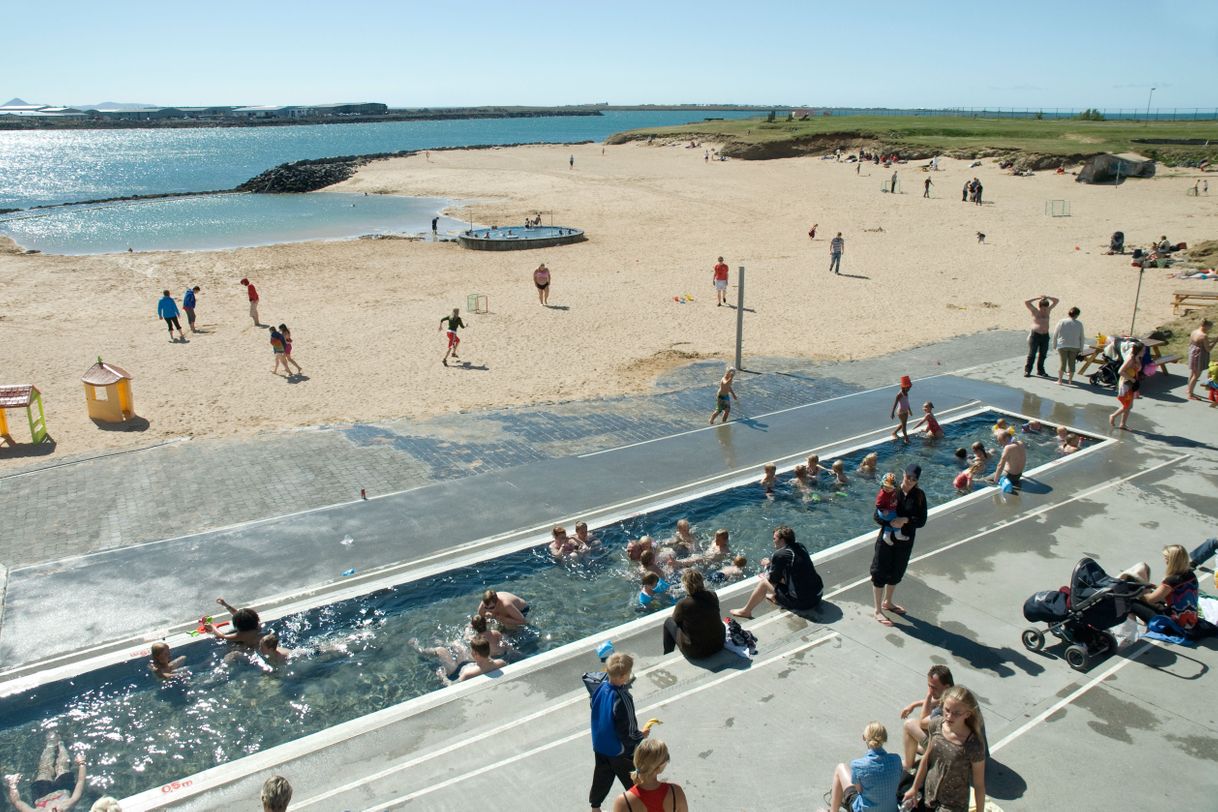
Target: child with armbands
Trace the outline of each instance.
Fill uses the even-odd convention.
[[[664,602],[670,585],[654,572],[648,572],[643,575],[641,589],[637,597],[637,608],[646,610],[656,608]]]
[[[1206,387],[1211,408],[1218,407],[1218,361],[1211,361],[1208,367],[1208,372],[1209,380],[1206,385]]]

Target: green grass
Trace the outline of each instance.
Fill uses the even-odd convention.
[[[620,135],[617,140],[635,140],[653,135],[659,138],[701,138],[728,141],[740,148],[806,142],[811,145],[838,137],[845,142],[876,141],[887,148],[929,150],[950,154],[992,154],[1005,151],[1067,156],[1135,152],[1170,163],[1194,163],[1204,157],[1218,161],[1218,121],[1159,122],[1002,119],[896,116],[831,116],[791,122],[780,119],[770,124],[762,118],[702,122],[678,126],[636,130]],[[1136,141],[1146,139],[1210,139],[1211,145],[1145,144]]]

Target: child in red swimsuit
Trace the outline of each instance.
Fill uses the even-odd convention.
[[[924,416],[914,425],[913,430],[917,431],[920,427],[924,427],[926,438],[937,439],[943,437],[944,433],[939,423],[932,412],[934,408],[933,403],[928,401],[923,404]]]

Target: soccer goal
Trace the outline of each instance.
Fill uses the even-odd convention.
[[[1069,201],[1063,200],[1047,200],[1045,204],[1045,215],[1053,217],[1069,217],[1071,213]]]

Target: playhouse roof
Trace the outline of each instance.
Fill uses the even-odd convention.
[[[82,382],[94,386],[106,386],[114,384],[123,379],[132,379],[131,375],[123,369],[115,365],[99,361],[87,370],[82,378]]]
[[[35,394],[39,394],[39,390],[34,385],[0,385],[0,408],[20,408],[29,407]]]

